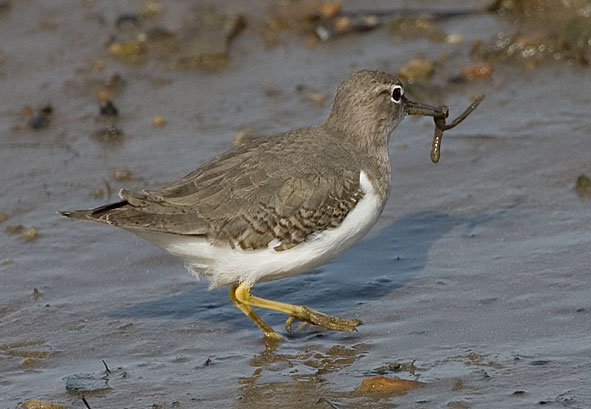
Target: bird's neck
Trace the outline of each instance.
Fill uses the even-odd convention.
[[[383,124],[376,123],[375,121],[347,121],[346,125],[330,117],[321,125],[330,129],[330,134],[335,136],[341,143],[346,142],[348,146],[352,146],[356,151],[356,156],[359,158],[361,167],[375,183],[375,187],[379,194],[385,198],[389,194],[391,183],[391,169],[388,143],[391,131],[384,129]]]

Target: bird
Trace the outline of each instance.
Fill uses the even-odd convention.
[[[323,265],[346,250],[365,235],[377,221],[385,205],[391,190],[391,165],[388,144],[394,130],[406,115],[447,116],[446,107],[415,102],[405,95],[403,82],[390,73],[374,70],[361,70],[348,76],[338,85],[330,113],[320,124],[255,139],[219,155],[183,177],[160,189],[135,191],[122,189],[119,194],[121,200],[88,210],[60,211],[62,215],[70,218],[101,223],[121,228],[137,235],[180,258],[194,275],[207,277],[211,289],[228,285],[231,302],[258,326],[268,341],[284,338],[255,312],[254,308],[270,309],[286,314],[285,329],[291,333],[294,319],[335,331],[355,331],[362,321],[331,316],[302,305],[294,305],[258,297],[250,292],[255,284],[293,276]]]

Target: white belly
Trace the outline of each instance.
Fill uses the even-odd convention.
[[[134,232],[184,260],[188,268],[196,275],[206,275],[211,282],[211,288],[245,281],[251,283],[269,281],[301,273],[324,264],[343,252],[365,235],[376,222],[383,209],[385,198],[380,198],[363,170],[360,174],[360,183],[364,193],[363,197],[346,217],[339,227],[320,232],[299,245],[284,251],[277,251],[272,248],[279,243],[271,243],[268,248],[257,250],[245,250],[214,246],[205,239],[186,236],[180,236],[151,232]]]

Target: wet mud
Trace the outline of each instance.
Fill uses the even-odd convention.
[[[588,1],[371,2],[361,10],[358,2],[303,1],[296,10],[288,3],[222,1],[198,6],[189,1],[6,1],[0,5],[0,408],[78,407],[177,408],[385,408],[587,407],[591,406],[591,267],[590,132],[591,81]],[[487,97],[461,125],[446,133],[438,165],[430,162],[433,121],[407,117],[391,137],[392,194],[379,223],[367,237],[328,265],[301,275],[253,287],[254,295],[308,306],[326,313],[364,321],[356,333],[331,333],[309,325],[289,335],[282,328],[286,316],[263,310],[260,315],[288,340],[268,349],[258,329],[231,304],[225,288],[208,291],[206,281],[194,281],[179,261],[129,233],[97,224],[72,222],[56,215],[57,210],[93,207],[115,199],[119,189],[155,188],[176,179],[215,155],[252,138],[319,122],[327,115],[336,85],[350,73],[367,67],[404,75],[408,96],[458,113],[481,93]]]

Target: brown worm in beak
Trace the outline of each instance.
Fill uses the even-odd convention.
[[[484,98],[484,95],[480,95],[465,110],[462,114],[455,119],[447,126],[445,117],[438,117],[434,116],[435,129],[434,134],[430,156],[433,163],[437,163],[440,158],[440,150],[443,133],[445,131],[453,128],[463,121],[470,113],[472,113]]]

